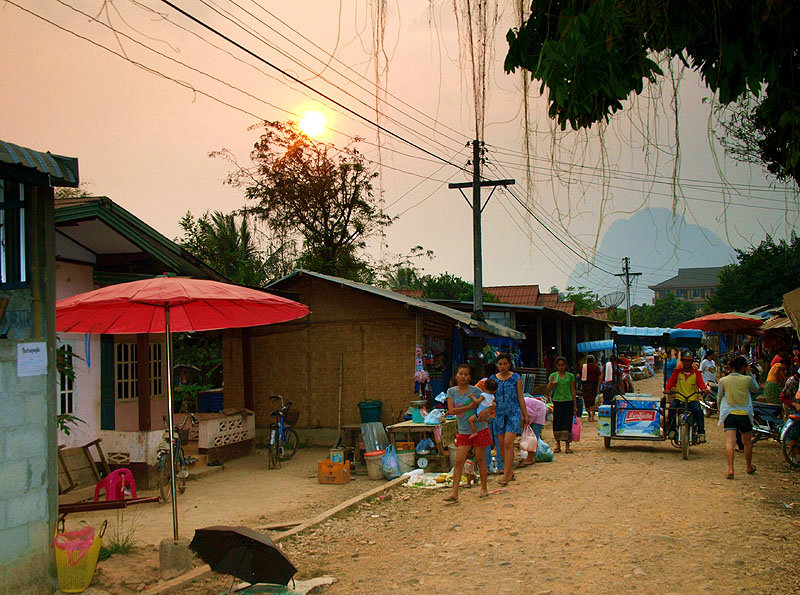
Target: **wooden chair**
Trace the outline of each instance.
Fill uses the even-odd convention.
[[[58,464],[59,504],[70,504],[93,498],[96,485],[111,472],[100,444],[101,440],[97,439],[85,445],[71,448],[59,447],[58,454]],[[91,450],[94,447],[100,461],[96,463]]]

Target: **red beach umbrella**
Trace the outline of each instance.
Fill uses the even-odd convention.
[[[173,412],[171,332],[203,331],[266,325],[297,319],[311,313],[305,305],[261,291],[220,282],[179,277],[162,276],[150,279],[114,285],[59,300],[56,304],[56,329],[61,332],[113,334],[166,333],[166,343],[168,411]],[[173,449],[169,448],[172,474],[172,503],[174,540],[178,540],[178,528]],[[173,443],[173,426],[170,418],[168,426],[171,446]]]
[[[763,321],[757,317],[737,312],[729,312],[727,313],[716,313],[692,319],[676,325],[677,328],[690,329],[698,329],[706,332],[729,333],[741,333],[754,335],[761,325]]]

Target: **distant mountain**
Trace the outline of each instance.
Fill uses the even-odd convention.
[[[650,208],[639,211],[629,218],[614,221],[603,236],[599,246],[597,263],[605,269],[622,272],[622,258],[628,255],[631,259],[631,271],[644,273],[638,279],[631,303],[651,303],[654,293],[646,288],[676,275],[679,267],[699,267],[722,266],[735,262],[735,251],[709,229],[686,221],[681,215],[675,215],[667,208]],[[623,289],[623,283],[596,269],[586,276],[587,265],[576,265],[568,279],[568,284],[574,286],[585,285],[602,296],[610,291]]]

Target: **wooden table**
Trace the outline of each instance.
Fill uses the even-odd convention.
[[[433,440],[439,455],[444,456],[444,446],[455,441],[457,430],[457,420],[451,419],[435,425],[406,421],[386,427],[387,434],[392,445],[396,448],[397,438],[398,434],[408,436],[411,441],[418,442],[414,438],[415,434],[433,435]],[[440,438],[437,441],[435,429],[441,428]]]

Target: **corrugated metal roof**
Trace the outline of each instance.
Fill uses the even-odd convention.
[[[490,321],[477,321],[473,319],[466,313],[431,302],[407,296],[392,290],[361,283],[338,277],[323,274],[303,269],[298,269],[286,276],[269,284],[267,288],[282,284],[297,276],[305,275],[368,293],[417,308],[436,313],[456,321],[470,328],[478,329],[500,337],[505,337],[517,340],[525,339],[525,334]]]
[[[5,141],[0,140],[0,163],[26,168],[37,172],[49,178],[48,183],[52,186],[62,186],[75,187],[79,186],[78,167],[78,162],[76,158],[55,155],[48,152],[40,152]]]
[[[520,305],[528,305],[533,306],[538,305],[539,289],[539,285],[507,285],[503,286],[488,286],[484,287],[484,291],[496,297],[499,302]]]
[[[788,316],[774,316],[763,323],[760,330],[766,330],[788,328],[793,328],[792,322]]]

